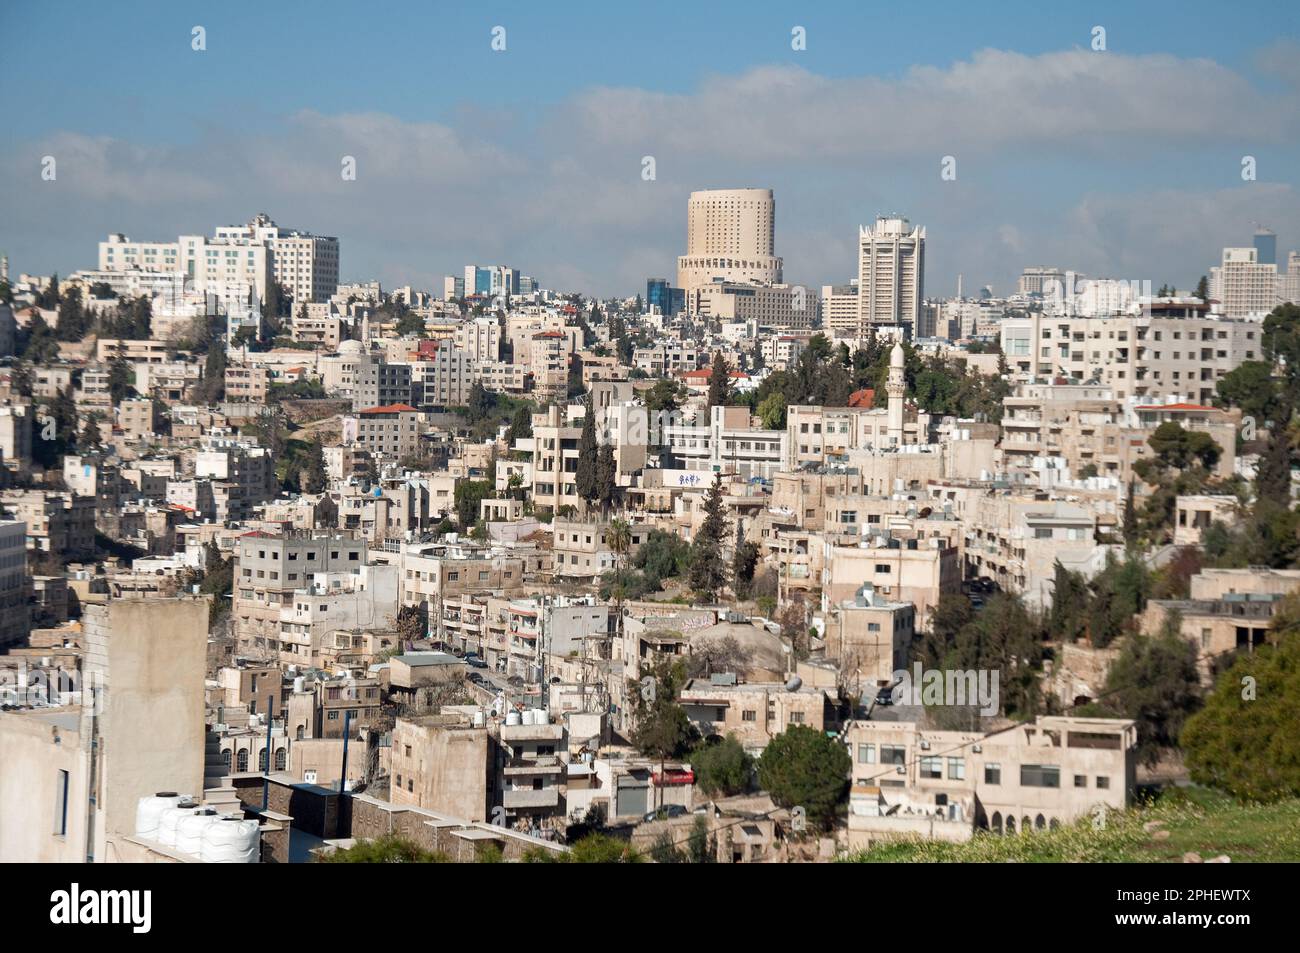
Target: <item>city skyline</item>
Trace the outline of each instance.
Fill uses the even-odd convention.
[[[951,296],[961,273],[966,288],[1011,292],[1022,267],[1040,265],[1189,288],[1218,261],[1221,247],[1249,245],[1255,222],[1274,228],[1280,258],[1297,245],[1300,79],[1292,9],[1272,3],[1254,23],[1224,22],[1211,47],[1165,4],[1136,15],[1103,3],[1049,21],[1015,5],[992,15],[946,7],[937,18],[904,13],[880,24],[848,5],[799,14],[777,5],[725,6],[705,12],[620,11],[606,15],[579,3],[561,28],[521,5],[490,12],[400,10],[401,17],[338,29],[345,8],[335,5],[266,11],[266,30],[251,36],[236,12],[176,11],[144,4],[127,11],[78,11],[79,28],[63,37],[66,74],[46,75],[28,46],[5,58],[0,77],[28,120],[0,146],[0,176],[10,197],[0,233],[13,272],[46,273],[93,266],[97,242],[112,231],[150,242],[246,220],[263,209],[279,222],[341,239],[340,278],[437,289],[467,261],[508,261],[552,288],[631,297],[650,276],[669,275],[686,244],[684,214],[690,192],[716,188],[771,188],[776,196],[776,248],[789,284],[846,284],[857,272],[857,229],[883,215],[900,214],[928,228],[926,294]],[[47,8],[15,6],[0,14],[9,36],[39,28]],[[146,56],[160,82],[127,81],[121,61]],[[78,107],[64,86],[100,89],[96,109]],[[277,27],[302,30],[302,42],[282,50]],[[55,181],[40,178],[45,155],[58,161]],[[354,181],[339,176],[344,156],[357,160]],[[205,50],[192,50],[194,24],[202,25]],[[1254,181],[1242,180],[1244,157],[1253,158]],[[870,35],[870,57],[851,41]]]

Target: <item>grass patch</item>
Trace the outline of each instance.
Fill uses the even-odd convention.
[[[1224,853],[1234,862],[1300,862],[1300,799],[1289,799],[1270,804],[1244,804],[1204,787],[1168,789],[1156,799],[1120,812],[1110,812],[1100,830],[1089,817],[1057,830],[1003,836],[981,831],[968,843],[957,844],[913,838],[880,845],[845,858],[850,862],[879,863],[1107,863],[1142,863],[1181,862],[1184,853],[1194,851],[1207,860]],[[1142,827],[1151,821],[1161,821],[1170,838],[1158,841]]]

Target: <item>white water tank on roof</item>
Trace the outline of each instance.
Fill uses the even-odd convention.
[[[168,847],[176,847],[179,823],[184,819],[194,815],[196,808],[192,806],[181,806],[165,809],[160,816],[156,841],[161,844]]]
[[[534,723],[537,725],[545,725],[549,724],[549,714],[547,710],[543,708],[535,709],[534,718]]]
[[[218,818],[215,812],[207,810],[198,810],[187,816],[179,819],[176,830],[175,849],[180,852],[196,856],[200,853],[203,833],[210,825],[216,822]]]
[[[259,861],[260,847],[260,834],[257,821],[234,817],[221,817],[203,830],[199,856],[205,863],[255,863]]]
[[[181,796],[174,792],[160,792],[153,795],[140,798],[137,804],[135,831],[136,835],[151,840],[157,840],[160,820],[164,811],[178,806],[181,801]]]
[[[535,724],[534,713],[533,709],[525,709],[522,713],[522,724],[526,726],[530,726]]]
[[[511,710],[511,711],[507,713],[506,720],[506,726],[517,726],[521,724],[521,717],[518,711]]]

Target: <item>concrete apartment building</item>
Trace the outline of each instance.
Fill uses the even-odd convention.
[[[245,401],[261,403],[265,401],[269,390],[270,376],[268,368],[240,365],[227,366],[224,379],[226,400],[236,402]]]
[[[783,260],[775,256],[775,200],[771,189],[725,189],[691,192],[688,204],[687,240],[686,254],[678,258],[676,286],[689,295],[697,287],[710,284],[716,279],[765,285],[781,284]]]
[[[477,361],[467,352],[451,345],[447,342],[441,342],[436,351],[426,359],[411,362],[412,400],[419,405],[445,408],[467,406],[473,385],[480,379]],[[503,374],[497,374],[501,379],[497,384],[510,382],[511,378]]]
[[[130,398],[120,401],[116,408],[116,425],[128,439],[137,440],[147,439],[155,435],[160,419],[157,405],[151,398]]]
[[[959,592],[962,575],[958,549],[937,538],[926,540],[891,538],[887,540],[871,539],[856,547],[844,547],[825,544],[824,568],[822,574],[822,588],[826,599],[833,605],[854,599],[865,584],[890,601],[914,603],[916,610],[915,626],[928,629],[931,614],[942,594]]]
[[[92,556],[95,550],[95,498],[79,496],[75,493],[34,490],[5,490],[0,495],[0,503],[9,510],[15,519],[25,524],[29,548],[39,552],[56,554],[63,559],[83,559]]]
[[[577,492],[575,483],[582,426],[569,423],[562,415],[562,408],[554,404],[532,417],[532,437],[516,439],[515,449],[532,455],[531,468],[532,479],[531,494],[535,507],[555,513],[562,506],[581,507],[582,501]]]
[[[311,659],[310,651],[297,642],[283,644],[281,636],[282,609],[293,607],[296,591],[306,587],[311,577],[317,574],[359,573],[367,558],[367,545],[364,539],[354,539],[344,535],[299,531],[276,535],[254,530],[240,537],[235,550],[233,612],[236,639],[241,651],[260,658],[274,658],[287,664],[308,665]]]
[[[425,415],[405,402],[385,405],[374,405],[342,418],[342,439],[345,446],[364,451],[377,459],[399,460],[409,456],[419,456],[421,449]]]
[[[1001,347],[1011,373],[1016,380],[1035,382],[1063,378],[1075,384],[1099,384],[1110,388],[1115,398],[1183,398],[1208,406],[1217,395],[1216,383],[1244,361],[1263,359],[1261,324],[1209,314],[1209,306],[1198,299],[1157,299],[1149,303],[1149,313],[1113,315],[1094,318],[1053,317],[1038,311],[1001,322]]]
[[[1184,600],[1152,600],[1141,617],[1142,631],[1148,634],[1159,633],[1174,615],[1178,618],[1182,636],[1196,648],[1198,668],[1205,686],[1211,685],[1216,674],[1231,665],[1237,652],[1251,653],[1268,639],[1273,617],[1285,597],[1300,590],[1300,570],[1275,569],[1252,567],[1247,569],[1204,569],[1190,578],[1189,598]]]
[[[510,592],[523,586],[525,566],[523,559],[502,553],[481,553],[440,545],[406,546],[401,552],[398,564],[401,568],[401,605],[420,607],[431,621],[441,618],[441,606],[445,600],[462,598],[470,594],[486,594]]]
[[[326,634],[335,629],[360,630],[392,627],[398,611],[398,567],[391,565],[363,564],[343,571],[310,574],[305,580],[305,584],[293,591],[291,605],[281,605],[279,633],[280,653],[313,660],[318,656]]]
[[[884,598],[868,585],[864,585],[852,600],[829,604],[825,617],[826,656],[836,661],[842,682],[849,691],[866,700],[872,698],[878,689],[893,685],[895,672],[905,668],[913,639],[917,632],[917,610],[913,603]]]
[[[464,353],[475,363],[498,362],[501,358],[502,333],[499,323],[494,317],[477,317],[466,321],[456,328],[454,339],[455,348]]]
[[[979,828],[1006,835],[1052,829],[1100,811],[1127,808],[1136,788],[1136,723],[1131,720],[1040,716],[1033,722],[990,734],[922,729],[916,722],[854,721],[843,733],[853,763],[848,828],[850,849],[861,849],[878,842],[911,835],[964,842]]]
[[[0,404],[0,463],[9,471],[19,473],[24,471],[30,466],[32,458],[33,422],[35,418],[35,411],[31,404],[25,402]]]
[[[914,330],[919,327],[924,299],[924,270],[925,228],[920,226],[913,228],[906,218],[879,216],[873,226],[861,226],[859,232],[858,293],[859,297],[858,336],[865,336],[869,327],[881,325],[904,326]]]
[[[390,769],[391,776],[390,799],[392,804],[418,807],[445,812],[470,821],[487,821],[498,799],[495,784],[500,755],[497,743],[486,726],[475,727],[458,715],[436,715],[417,718],[398,718],[393,730]]]
[[[554,575],[570,578],[594,580],[615,568],[616,555],[610,547],[609,537],[610,523],[600,521],[579,521],[556,519],[553,524]],[[629,567],[633,556],[652,528],[648,525],[634,524],[629,526],[629,546],[626,555]]]
[[[686,295],[687,312],[704,320],[728,322],[753,322],[760,328],[799,330],[811,330],[814,326],[817,313],[816,293],[809,289],[784,285],[769,285],[717,281],[695,288]]]
[[[356,369],[352,397],[354,410],[399,404],[409,404],[413,401],[412,382],[412,365],[403,363],[368,362],[359,364]]]
[[[692,678],[681,689],[679,700],[688,717],[704,736],[734,734],[750,752],[760,752],[771,740],[791,726],[802,725],[821,731],[825,729],[827,697],[822,689],[804,685],[792,690],[784,683],[737,683],[734,675],[718,675],[710,678]]]
[[[663,429],[663,442],[672,458],[675,469],[701,473],[708,482],[712,482],[712,474],[725,473],[735,474],[746,480],[752,477],[770,478],[780,469],[787,453],[787,432],[765,430],[752,426],[749,408],[741,406],[716,406],[708,409],[708,419],[704,423],[667,425]]]
[[[1021,594],[1029,607],[1047,609],[1051,604],[1055,563],[1059,561],[1065,568],[1090,578],[1105,567],[1107,548],[1097,543],[1097,517],[1091,509],[1063,502],[1001,495],[978,498],[973,514],[968,517],[965,548],[966,575],[971,578],[990,578],[1003,590]]]

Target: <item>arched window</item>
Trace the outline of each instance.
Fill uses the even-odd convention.
[[[1008,815],[1006,819],[1006,834],[1012,834],[1016,833],[1016,819],[1012,816]]]
[[[282,747],[276,750],[275,755],[275,769],[278,771],[282,771],[286,769],[287,765],[287,756],[286,749]]]
[[[249,757],[247,749],[242,749],[238,752],[237,759],[237,772],[248,772]]]
[[[268,749],[264,747],[259,753],[258,764],[258,770],[264,772],[267,770]]]
[[[1027,833],[1032,831],[1032,823],[1031,818],[1027,815],[1022,817],[1021,828],[1021,833]]]
[[[1040,812],[1035,819],[1035,828],[1038,830],[1043,830],[1046,826],[1046,821],[1044,816]]]
[[[222,758],[225,772],[229,773],[232,765],[232,751],[229,749],[225,749],[222,753]]]
[[[304,740],[305,736],[305,726],[301,724],[297,726],[296,733],[296,740]]]
[[[995,812],[991,820],[991,830],[1000,835],[1003,833],[1003,820],[1000,812]]]
[[[1049,830],[1057,830],[1059,827],[1059,821],[1056,817],[1049,820]]]

